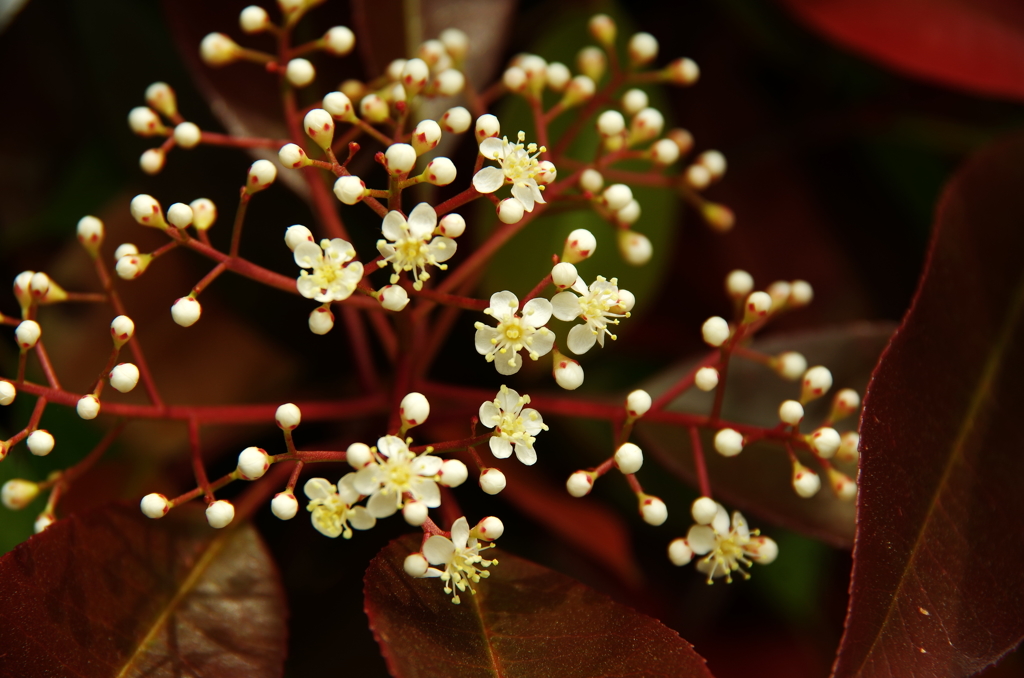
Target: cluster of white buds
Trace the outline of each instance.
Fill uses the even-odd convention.
[[[145,94],[146,106],[139,106],[130,110],[128,117],[129,128],[137,135],[144,137],[167,137],[166,141],[160,146],[144,151],[139,160],[140,168],[147,174],[158,174],[165,165],[167,151],[176,146],[187,149],[194,148],[202,142],[203,133],[197,125],[184,119],[178,109],[175,91],[167,84],[162,82],[155,82],[147,88]],[[232,51],[228,44],[238,46],[221,34],[212,34],[227,39],[227,43],[219,39],[212,39],[208,47],[219,55],[223,55]]]

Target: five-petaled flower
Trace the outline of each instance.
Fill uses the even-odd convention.
[[[384,518],[392,515],[409,500],[420,501],[429,508],[437,508],[441,503],[441,495],[435,479],[443,464],[443,460],[426,452],[418,455],[408,449],[407,442],[398,437],[389,435],[379,438],[373,461],[355,473],[353,488],[362,495],[370,496],[366,508],[374,518]]]
[[[710,525],[692,525],[685,540],[694,554],[706,556],[697,562],[697,569],[708,576],[707,582],[711,584],[714,578],[725,576],[727,584],[732,582],[732,573],[737,571],[745,578],[751,577],[746,570],[755,562],[767,564],[774,560],[778,552],[775,542],[767,537],[759,536],[759,530],[751,531],[745,519],[739,511],[733,513],[731,527],[728,514],[722,505],[718,503],[716,514]]]
[[[433,207],[426,203],[420,203],[411,211],[408,221],[399,211],[390,211],[385,217],[382,224],[382,232],[386,239],[377,240],[377,248],[384,259],[377,264],[383,268],[390,263],[394,270],[390,280],[391,284],[397,284],[401,271],[412,271],[413,287],[419,291],[430,275],[425,269],[429,264],[445,270],[447,266],[443,262],[454,256],[457,246],[456,240],[442,236],[432,237],[437,225],[437,215]]]
[[[545,203],[541,188],[538,184],[537,177],[551,171],[543,169],[536,156],[546,151],[545,147],[539,147],[534,143],[524,145],[525,134],[520,130],[517,144],[511,144],[506,137],[500,140],[495,137],[485,138],[479,146],[480,154],[484,157],[498,162],[501,167],[484,167],[474,175],[473,186],[480,193],[493,193],[507,182],[512,184],[512,196],[521,203],[526,211],[531,212],[536,203]]]
[[[502,385],[495,399],[481,404],[479,411],[480,423],[489,428],[494,428],[495,432],[488,442],[494,456],[501,459],[508,458],[514,450],[518,459],[526,465],[533,465],[538,458],[533,445],[536,434],[543,430],[548,430],[539,412],[532,408],[523,408],[531,401],[528,395],[519,396],[519,393]]]
[[[634,302],[633,295],[626,290],[620,290],[617,286],[617,279],[613,278],[609,281],[599,275],[588,289],[582,279],[578,277],[570,290],[566,290],[555,295],[552,299],[553,315],[560,320],[571,321],[580,316],[586,324],[574,326],[568,333],[567,342],[568,348],[578,355],[584,354],[593,347],[595,341],[603,348],[606,334],[613,340],[617,338],[608,328],[608,324],[619,324],[619,318],[628,318]]]
[[[445,584],[444,593],[454,593],[452,603],[460,604],[459,592],[463,592],[468,588],[471,593],[475,594],[472,584],[478,582],[490,574],[485,568],[498,563],[496,559],[488,560],[481,557],[479,551],[493,547],[493,544],[481,545],[479,540],[472,534],[465,517],[459,517],[452,526],[450,539],[440,535],[431,536],[423,546],[423,555],[431,565],[444,566],[443,570],[429,567],[424,576],[429,577],[440,577]]]
[[[475,339],[476,350],[489,362],[494,361],[496,369],[502,375],[513,375],[521,369],[522,361],[519,351],[525,348],[533,361],[551,351],[554,341],[554,333],[545,326],[552,313],[552,304],[545,299],[535,298],[523,305],[522,314],[518,314],[519,299],[509,290],[492,294],[489,307],[483,312],[494,317],[499,324],[495,327],[487,326],[480,322],[475,323],[476,332]]]
[[[339,481],[337,487],[323,478],[311,478],[305,483],[304,490],[310,501],[307,508],[311,513],[311,520],[314,527],[324,535],[334,538],[341,536],[348,540],[352,535],[352,529],[367,530],[375,526],[376,519],[362,506],[353,506],[362,497],[352,484],[356,473],[348,473]]]
[[[319,246],[312,242],[303,241],[294,248],[294,259],[297,265],[310,271],[302,270],[297,281],[297,289],[302,296],[321,302],[339,301],[346,299],[352,294],[363,275],[363,265],[357,261],[352,261],[356,254],[351,244],[339,238],[322,240]]]

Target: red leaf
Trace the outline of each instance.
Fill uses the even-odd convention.
[[[254,529],[249,525],[217,533],[190,512],[178,510],[158,522],[145,518],[135,506],[109,505],[60,521],[0,559],[0,675],[29,678],[33,676],[120,677],[146,676],[150,678],[190,675],[212,678],[244,675],[248,678],[281,676],[286,649],[285,601],[274,564]]]
[[[880,362],[869,386],[862,418],[859,512],[849,610],[835,671],[835,676],[957,676],[975,673],[1011,649],[1024,637],[1024,541],[1018,520],[1024,511],[1024,496],[1019,487],[1024,468],[1018,424],[1019,389],[1024,380],[1024,195],[1024,137],[1018,136],[983,152],[949,183],[938,209],[935,230],[925,272],[911,309]]]
[[[1019,100],[1024,99],[1024,6],[1016,0],[780,0],[804,23],[835,41],[867,57],[908,75],[981,94]]]
[[[476,595],[463,594],[461,605],[453,605],[438,579],[413,579],[404,573],[403,562],[408,553],[419,549],[420,537],[412,535],[392,542],[370,564],[365,580],[365,603],[371,626],[393,676],[409,677],[452,676],[500,676],[504,678],[535,676],[567,678],[599,675],[697,677],[711,678],[704,662],[679,635],[656,620],[636,612],[570,578],[502,551],[495,553],[500,562],[491,568],[491,577],[478,583]]]

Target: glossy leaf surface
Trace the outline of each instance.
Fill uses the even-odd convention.
[[[1014,0],[781,0],[807,26],[858,53],[906,74],[948,86],[997,97],[1024,100],[1024,5]]]
[[[939,207],[929,259],[915,301],[874,374],[867,393],[861,434],[861,488],[849,611],[835,676],[965,676],[984,668],[1018,643],[1024,635],[1024,580],[1021,576],[1024,548],[1019,520],[1024,508],[1020,482],[1024,469],[1019,430],[1019,389],[1024,380],[1024,174],[1024,137],[1018,136],[980,153],[949,185]]]
[[[700,677],[711,678],[702,660],[679,635],[656,620],[636,612],[570,578],[502,551],[488,550],[501,562],[491,568],[492,575],[477,586],[477,595],[463,594],[461,605],[453,605],[438,579],[414,579],[405,574],[402,563],[409,553],[419,548],[420,537],[410,536],[392,542],[371,562],[365,580],[366,611],[392,675],[401,677],[464,676],[558,676],[566,678],[598,675]]]
[[[212,678],[242,675],[253,678],[281,676],[286,649],[285,601],[275,567],[255,530],[248,525],[220,532],[209,529],[198,512],[176,511],[160,521],[149,520],[134,506],[110,505],[60,521],[0,559],[0,676],[153,677],[196,675]]]

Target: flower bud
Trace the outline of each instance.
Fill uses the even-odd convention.
[[[628,442],[621,445],[615,453],[614,460],[617,468],[624,474],[633,474],[640,470],[643,464],[643,456],[642,451],[637,445]]]
[[[790,293],[790,286],[788,282],[782,281],[777,281],[770,284],[766,291],[772,299],[772,304],[771,311],[775,311],[784,307],[788,301]]]
[[[192,224],[195,229],[199,231],[206,231],[215,223],[217,216],[217,210],[215,205],[211,200],[204,198],[200,198],[191,202],[189,206],[192,210],[193,216]]]
[[[193,148],[200,143],[202,135],[200,128],[196,124],[189,122],[182,122],[175,127],[173,135],[175,141],[178,146],[187,149]]]
[[[718,513],[719,506],[712,498],[704,496],[695,500],[691,508],[691,513],[695,522],[700,525],[710,525]]]
[[[131,131],[136,135],[146,137],[166,134],[167,129],[154,110],[148,107],[139,106],[132,109],[129,113],[128,120]]]
[[[465,87],[465,77],[461,71],[455,69],[449,68],[438,73],[433,79],[432,86],[436,94],[443,96],[454,96],[462,92]]]
[[[523,204],[518,200],[514,198],[508,198],[499,202],[496,211],[499,219],[502,223],[509,224],[513,224],[517,223],[523,218],[525,211]]]
[[[115,270],[119,277],[125,280],[132,280],[142,275],[152,261],[152,256],[148,254],[136,254],[123,256],[118,259],[115,266]]]
[[[772,367],[780,376],[789,381],[798,381],[807,370],[807,362],[803,355],[794,351],[789,351],[781,354],[775,357],[772,362]]]
[[[580,176],[580,187],[585,191],[596,194],[603,188],[603,177],[600,172],[594,169],[586,169]]]
[[[465,232],[466,224],[464,218],[458,214],[450,213],[441,219],[438,226],[438,230],[441,235],[451,238],[456,238],[460,236]]]
[[[175,117],[178,111],[175,92],[169,85],[163,82],[154,82],[147,87],[144,96],[145,100],[149,106],[163,115],[169,118]]]
[[[406,395],[402,400],[400,404],[399,412],[404,428],[410,428],[424,423],[428,418],[430,411],[430,406],[428,400],[423,394],[417,392],[413,392]]]
[[[726,428],[718,431],[715,436],[714,441],[714,446],[717,452],[725,457],[733,457],[742,452],[744,443],[742,434],[733,429]]]
[[[833,457],[838,450],[841,444],[841,439],[839,433],[834,429],[830,427],[821,427],[806,437],[808,442],[816,454],[821,458],[827,459]]]
[[[796,280],[791,282],[791,287],[790,296],[788,302],[791,307],[796,308],[808,305],[813,300],[813,288],[808,282],[801,280]]]
[[[602,195],[602,199],[608,209],[614,212],[623,208],[633,199],[633,194],[628,185],[621,184],[614,184],[605,189]]]
[[[588,23],[588,29],[592,37],[605,48],[611,48],[614,44],[616,36],[616,25],[613,19],[605,14],[598,14],[591,17]]]
[[[654,108],[649,107],[643,109],[633,116],[630,126],[629,143],[633,145],[653,139],[661,134],[664,126],[664,117],[661,112]]]
[[[441,127],[437,122],[428,119],[420,122],[412,133],[411,143],[417,155],[421,155],[435,148],[440,140],[442,133]]]
[[[246,185],[245,189],[247,193],[252,194],[264,190],[276,181],[277,170],[273,163],[267,160],[262,159],[254,162],[250,167],[248,172]]]
[[[303,126],[307,134],[317,145],[326,150],[330,148],[334,137],[334,121],[330,113],[324,109],[320,108],[316,108],[309,111],[304,118]]]
[[[387,285],[376,292],[376,296],[382,307],[388,310],[397,312],[403,310],[409,302],[408,292],[402,287],[397,285]]]
[[[417,154],[412,146],[408,144],[392,144],[385,152],[384,156],[385,160],[385,166],[390,175],[396,176],[408,174],[415,164],[417,158]]]
[[[191,225],[194,219],[194,215],[190,206],[182,203],[174,203],[169,208],[167,214],[167,221],[172,225],[179,229],[184,229]]]
[[[164,495],[156,493],[152,493],[143,497],[140,503],[140,509],[145,516],[152,519],[157,519],[161,518],[167,514],[171,507],[170,503]]]
[[[416,578],[421,578],[426,576],[429,566],[428,562],[422,553],[412,553],[406,557],[403,563],[403,567],[407,575]]]
[[[570,287],[576,282],[579,277],[576,267],[572,264],[567,262],[561,262],[553,266],[551,273],[553,283],[560,291]]]
[[[209,505],[206,510],[206,517],[209,525],[216,529],[221,529],[228,526],[233,520],[235,512],[233,504],[226,500],[216,500]]]
[[[564,90],[568,84],[572,76],[570,71],[565,64],[558,62],[553,62],[547,65],[545,76],[545,80],[547,87],[553,91],[560,92]]]
[[[858,409],[860,405],[860,398],[858,392],[852,389],[847,388],[839,391],[834,396],[830,420],[837,421],[855,413]]]
[[[77,237],[80,242],[92,256],[96,256],[104,238],[105,233],[103,221],[93,216],[85,216],[80,219],[77,225],[76,230]]]
[[[836,460],[847,462],[856,462],[858,458],[859,434],[854,431],[848,431],[842,434],[840,446],[836,456]]]
[[[242,478],[246,480],[255,480],[263,476],[269,468],[271,463],[271,459],[264,449],[252,446],[244,449],[239,455],[237,465],[237,469]]]
[[[329,29],[322,38],[325,51],[335,56],[345,56],[349,54],[354,47],[356,38],[352,30],[344,26],[336,26]]]
[[[629,290],[619,289],[619,292],[617,302],[610,310],[616,313],[627,313],[631,311],[635,305],[635,297]]]
[[[667,507],[661,499],[655,496],[647,495],[640,493],[640,513],[644,521],[649,524],[655,526],[661,526],[667,519]]]
[[[38,494],[39,488],[37,484],[33,482],[21,479],[11,479],[4,483],[0,491],[0,501],[7,508],[11,510],[19,510],[25,507],[33,501]]]
[[[451,57],[457,61],[462,59],[466,56],[469,46],[469,39],[466,33],[456,28],[448,28],[439,34],[439,39],[447,52]]]
[[[357,442],[350,445],[346,452],[346,460],[354,469],[359,470],[369,465],[374,462],[373,454],[369,447],[362,443]]]
[[[377,94],[370,94],[360,99],[360,114],[362,118],[371,123],[380,123],[388,119],[390,114],[390,110],[386,101]]]
[[[696,162],[706,168],[714,181],[721,179],[725,172],[727,165],[726,160],[723,154],[716,150],[708,150],[697,157]]]
[[[293,430],[301,423],[301,411],[295,404],[287,403],[278,407],[275,414],[275,419],[277,424],[282,430],[289,431]]]
[[[577,66],[579,71],[594,83],[600,80],[604,74],[607,66],[607,60],[603,51],[597,47],[589,46],[580,50],[577,55]]]
[[[110,385],[116,390],[122,393],[127,393],[134,389],[138,383],[140,376],[139,370],[133,363],[120,363],[113,368],[108,376]]]
[[[443,462],[440,472],[438,474],[438,482],[443,485],[449,487],[456,487],[464,483],[468,477],[468,469],[464,463],[457,459],[450,459]]]
[[[639,202],[633,199],[624,207],[615,212],[614,219],[621,226],[629,226],[637,222],[641,214],[641,208]]]
[[[147,149],[140,157],[139,164],[141,170],[147,174],[152,175],[158,174],[163,168],[166,160],[166,154],[162,148]]]
[[[17,389],[12,382],[0,380],[0,406],[7,406],[13,403],[17,394]]]
[[[772,298],[767,292],[756,291],[747,296],[744,307],[744,322],[749,323],[766,317],[772,307]]]
[[[322,101],[322,107],[334,120],[352,122],[355,118],[353,106],[349,97],[342,92],[334,91],[325,95]]]
[[[233,62],[239,58],[242,49],[230,38],[226,34],[214,32],[205,36],[200,45],[200,54],[203,61],[209,66],[218,67],[226,65]]]
[[[719,382],[719,374],[718,370],[712,367],[702,367],[695,372],[694,382],[698,389],[705,392],[709,392],[715,389]]]
[[[130,340],[134,333],[134,323],[128,316],[120,315],[113,319],[110,326],[110,331],[116,348],[120,348]]]
[[[780,405],[778,413],[781,421],[788,425],[796,426],[801,422],[804,416],[804,408],[800,403],[794,400],[786,400]]]
[[[635,115],[643,109],[647,108],[649,103],[649,99],[646,93],[642,90],[634,88],[629,90],[624,93],[620,101],[623,111],[628,115]]]
[[[794,489],[799,496],[803,498],[808,498],[812,497],[819,491],[821,484],[819,475],[797,461],[793,461],[793,469],[792,482]]]
[[[311,84],[315,77],[315,70],[311,62],[303,58],[290,59],[286,67],[285,74],[286,78],[290,84],[297,88],[301,88]]]
[[[630,38],[627,49],[630,63],[634,67],[646,65],[652,61],[657,57],[659,45],[657,39],[649,33],[644,32],[640,32],[635,34]]]
[[[23,350],[29,350],[35,346],[41,335],[41,328],[37,322],[33,320],[24,320],[16,327],[15,336],[19,348]]]
[[[55,522],[55,518],[51,513],[45,512],[38,516],[33,525],[34,533],[39,535]]]
[[[572,474],[567,481],[566,486],[568,492],[572,497],[580,498],[589,494],[593,486],[594,475],[590,472],[580,470]]]
[[[328,306],[320,306],[311,311],[308,320],[308,325],[311,332],[318,335],[324,335],[330,332],[333,328],[335,319]]]
[[[429,183],[438,186],[445,186],[451,184],[456,177],[457,171],[453,162],[448,157],[436,157],[427,166],[424,171],[424,175]]]
[[[171,311],[172,318],[175,323],[183,327],[189,327],[199,320],[202,310],[200,303],[193,297],[187,296],[178,299],[172,306]]]
[[[251,5],[243,9],[239,16],[239,24],[242,31],[248,34],[256,34],[267,30],[271,24],[267,12],[259,6]]]
[[[486,468],[482,470],[479,479],[479,485],[484,492],[490,495],[498,495],[506,486],[506,477],[498,468]]]
[[[593,254],[596,248],[596,239],[590,231],[585,229],[576,229],[567,236],[561,257],[561,261],[575,264],[588,258]]]
[[[24,271],[15,277],[13,285],[13,292],[20,305],[24,310],[33,303],[30,287],[35,271]]]
[[[699,68],[695,62],[688,58],[678,58],[673,61],[664,69],[663,74],[667,80],[676,85],[687,86],[695,84],[699,78],[700,74]]]
[[[578,105],[590,99],[594,95],[596,88],[595,81],[586,75],[577,75],[568,84],[565,90],[565,93],[560,103],[563,107],[568,108]]]
[[[649,239],[643,234],[629,230],[620,230],[617,234],[617,241],[620,253],[624,260],[628,263],[635,266],[641,266],[649,262],[653,254],[653,246]]]
[[[459,106],[448,109],[441,118],[440,125],[444,131],[452,133],[462,133],[467,130],[472,122],[472,116],[466,108]]]
[[[294,495],[290,492],[282,492],[276,494],[271,502],[271,510],[274,515],[281,520],[289,520],[295,517],[299,508],[298,503]]]
[[[88,420],[96,418],[100,412],[101,406],[99,400],[95,396],[90,394],[79,399],[76,405],[76,412],[81,419]]]
[[[650,147],[649,152],[652,161],[656,164],[666,166],[676,162],[680,155],[679,147],[675,142],[669,139],[662,139],[657,141]]]
[[[606,137],[617,135],[623,132],[625,128],[625,120],[620,112],[613,110],[609,110],[604,112],[597,118],[596,125],[598,131],[601,136]]]
[[[734,299],[739,299],[747,297],[753,289],[754,283],[753,277],[746,271],[737,269],[729,273],[726,279],[725,286],[726,291],[729,296]]]
[[[728,323],[721,317],[716,316],[708,319],[702,326],[702,333],[705,343],[713,347],[718,347],[724,344],[728,339],[730,335],[730,329]]]
[[[55,443],[54,437],[47,430],[38,429],[30,434],[26,441],[27,446],[32,454],[36,456],[46,456],[52,451]]]
[[[478,143],[487,138],[493,137],[497,137],[500,132],[500,123],[497,117],[491,114],[486,114],[479,117],[476,122],[475,129],[475,136]]]
[[[493,541],[500,538],[503,534],[504,530],[504,526],[502,522],[499,518],[492,516],[488,516],[479,522],[471,531],[471,535],[481,540]]]
[[[415,501],[408,501],[404,506],[402,512],[403,517],[407,523],[412,526],[422,526],[428,517],[429,508],[423,502]]]
[[[364,183],[359,177],[353,176],[341,176],[335,183],[334,188],[334,192],[337,198],[346,205],[353,205],[359,203],[366,197],[367,191]]]
[[[807,370],[803,377],[801,400],[804,404],[824,395],[831,387],[833,383],[833,379],[830,371],[825,366],[816,366]]]
[[[315,242],[314,238],[310,230],[306,227],[302,225],[294,225],[287,228],[284,240],[289,249],[293,252],[302,242]]]
[[[668,548],[668,556],[671,562],[677,566],[684,566],[690,563],[694,555],[685,538],[677,538],[671,542]]]
[[[429,74],[429,68],[426,62],[418,58],[413,58],[405,61],[399,80],[404,88],[408,96],[413,96],[419,93],[425,85]]]
[[[648,412],[652,404],[652,398],[646,391],[638,389],[631,392],[627,397],[625,405],[626,411],[629,417],[634,419],[639,418]]]
[[[507,90],[514,93],[521,93],[525,91],[527,87],[527,76],[524,69],[514,66],[504,70],[502,77],[502,81]]]

